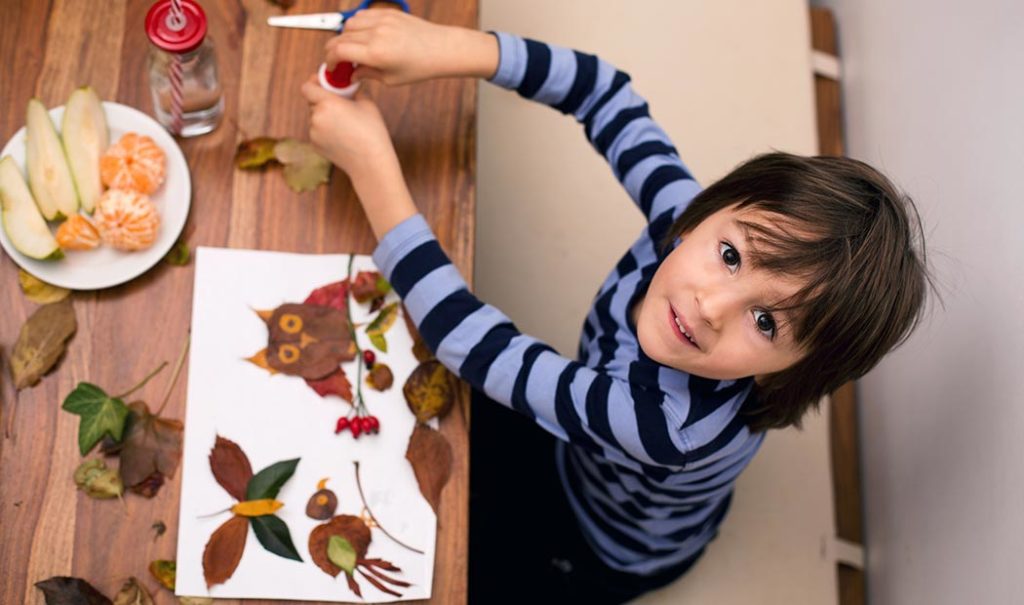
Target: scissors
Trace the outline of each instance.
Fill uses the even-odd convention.
[[[273,16],[268,18],[268,24],[272,26],[332,31],[339,33],[343,30],[344,22],[360,11],[367,8],[372,4],[376,2],[386,1],[396,5],[407,13],[411,11],[406,0],[364,0],[355,8],[347,11],[298,15]]]

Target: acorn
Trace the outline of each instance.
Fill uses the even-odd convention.
[[[336,496],[333,491],[325,487],[328,478],[324,478],[318,484],[318,490],[310,498],[307,503],[306,514],[311,518],[318,520],[324,520],[329,519],[333,516],[338,504]]]

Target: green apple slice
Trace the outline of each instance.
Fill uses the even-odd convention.
[[[91,87],[85,86],[73,91],[67,102],[63,116],[61,133],[64,149],[81,205],[85,211],[92,213],[102,192],[102,186],[100,174],[100,158],[109,145],[109,134],[104,112],[99,98]]]
[[[55,220],[72,215],[77,211],[79,203],[71,173],[66,160],[63,147],[45,106],[37,99],[31,99],[28,104],[27,119],[26,164],[29,184],[43,217],[48,220]]]
[[[38,259],[58,259],[63,257],[63,253],[43,218],[14,160],[8,155],[0,159],[0,204],[3,227],[15,249],[30,257]]]

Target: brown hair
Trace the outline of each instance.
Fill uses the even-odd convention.
[[[793,367],[765,376],[755,388],[755,396],[743,407],[752,431],[798,425],[805,412],[845,382],[863,376],[889,351],[905,341],[922,317],[926,291],[932,282],[925,265],[925,250],[920,218],[912,200],[900,191],[881,173],[859,160],[829,156],[803,157],[776,151],[751,158],[697,195],[672,226],[663,243],[666,247],[717,211],[733,206],[759,210],[778,220],[765,224],[743,223],[751,238],[746,262],[771,272],[800,278],[806,285],[772,311],[792,310],[792,338],[805,354]]]

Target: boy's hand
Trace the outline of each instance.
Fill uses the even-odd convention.
[[[498,47],[496,38],[489,34],[463,28],[435,24],[394,9],[370,8],[359,12],[344,22],[344,32],[328,41],[325,48],[327,66],[330,70],[339,62],[345,61],[357,64],[353,80],[374,79],[389,85],[406,84],[441,77],[470,76],[488,78],[495,73],[498,63]]]

